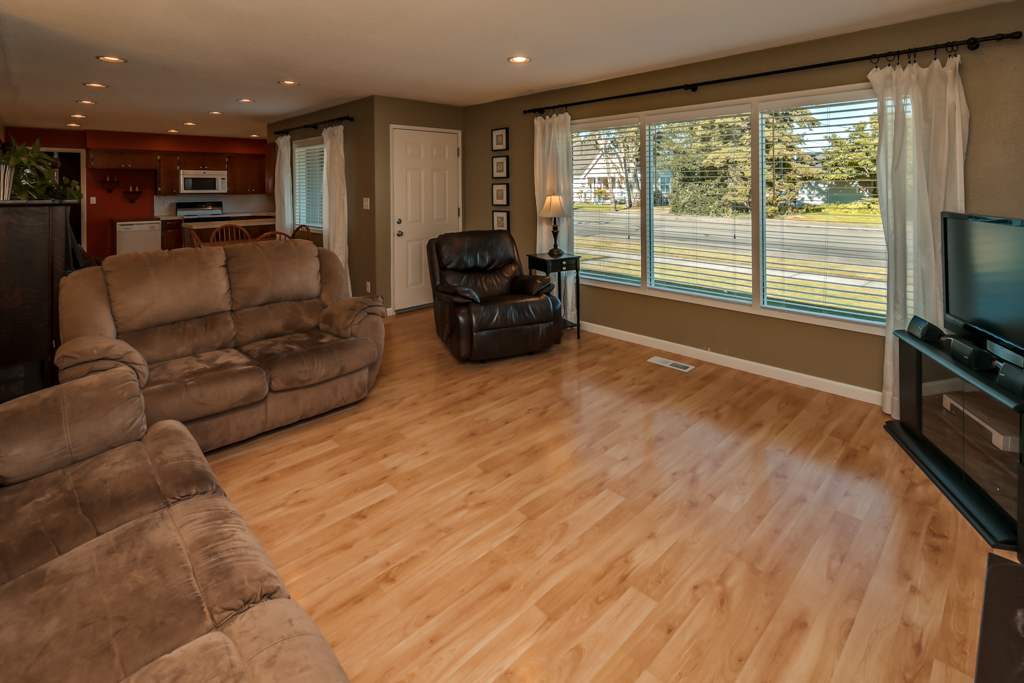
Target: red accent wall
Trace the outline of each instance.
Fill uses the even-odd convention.
[[[113,231],[112,221],[145,219],[153,216],[156,181],[156,171],[136,170],[86,170],[88,194],[82,201],[86,203],[87,227],[87,247],[90,257],[103,258],[114,253],[116,235]],[[185,152],[203,152],[233,154],[266,154],[266,140],[165,134],[155,134],[109,131],[91,131],[12,127],[6,127],[7,137],[31,144],[38,138],[44,147],[79,149],[128,149]],[[133,205],[122,194],[130,186],[139,185],[142,195]],[[109,194],[98,183],[108,176],[119,179],[120,185]],[[96,198],[96,204],[88,204],[90,196]]]

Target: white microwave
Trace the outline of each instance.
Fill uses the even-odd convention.
[[[179,193],[184,194],[191,194],[228,193],[227,176],[227,171],[207,170],[181,170]]]

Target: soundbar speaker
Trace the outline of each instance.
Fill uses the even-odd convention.
[[[997,377],[997,384],[1018,397],[1024,397],[1024,370],[1007,362],[1004,362]]]
[[[994,363],[995,357],[989,352],[974,345],[959,339],[951,340],[950,355],[953,359],[963,364],[976,371],[991,371],[995,370]]]
[[[907,327],[908,333],[928,343],[934,344],[939,342],[944,334],[942,329],[917,316],[913,316]]]

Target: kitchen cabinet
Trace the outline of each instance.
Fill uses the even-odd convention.
[[[266,190],[264,173],[265,169],[264,155],[246,154],[230,154],[228,158],[227,177],[229,194],[264,194]]]
[[[177,155],[177,167],[181,170],[218,170],[223,171],[228,169],[227,154],[205,153],[179,152]]]
[[[174,219],[172,220],[161,220],[162,249],[167,250],[183,248],[183,219]]]
[[[175,195],[179,194],[180,188],[180,178],[177,163],[177,154],[173,152],[160,152],[157,172],[156,177],[156,189],[155,194],[159,196]]]
[[[158,166],[158,155],[157,151],[137,150],[91,149],[89,153],[89,169],[117,169],[156,170]]]

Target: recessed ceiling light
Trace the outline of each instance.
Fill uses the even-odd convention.
[[[224,112],[216,111],[209,111],[208,113],[212,115],[222,115],[223,113]]]
[[[112,56],[97,56],[96,58],[101,61],[109,63],[125,63],[126,60],[118,57]]]
[[[90,105],[94,105],[95,103],[94,101],[86,100],[80,100],[76,102],[79,104]]]
[[[287,85],[288,86],[292,86],[299,85],[299,83],[295,81],[287,80],[286,80],[279,81],[279,84]]]
[[[106,88],[107,86],[97,83],[84,83],[83,85],[87,87],[96,88]]]
[[[508,61],[517,64],[529,62],[530,58],[523,56],[514,56],[508,58]]]
[[[242,99],[238,99],[239,102],[244,103],[254,103],[254,100],[246,98],[240,98]]]
[[[179,131],[175,129],[170,129],[166,132],[171,133],[178,133]]]
[[[81,114],[72,114],[71,117],[74,118],[78,119],[82,119],[86,118],[86,116]]]
[[[197,124],[193,122],[185,122],[184,125],[187,126],[196,126]]]
[[[80,124],[76,123],[67,123],[66,126],[71,127],[80,127]]]
[[[252,138],[258,138],[261,137],[257,134],[250,134],[249,137]]]

